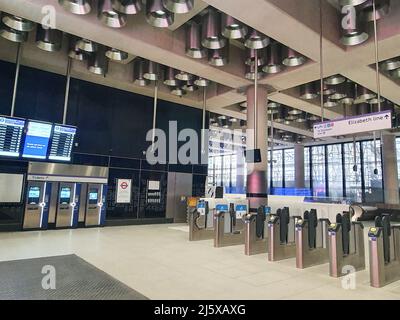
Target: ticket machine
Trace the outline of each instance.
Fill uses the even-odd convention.
[[[57,206],[56,217],[56,228],[62,228],[77,227],[79,211],[79,204],[80,185],[73,183],[60,183],[59,186]]]
[[[29,181],[27,187],[24,218],[23,221],[23,230],[36,229],[47,229],[47,224],[48,218],[51,183],[42,182],[38,181]]]
[[[101,184],[89,184],[87,188],[86,204],[85,223],[86,227],[96,226],[100,226],[104,224],[105,214],[105,201],[106,189],[105,191],[106,186]]]

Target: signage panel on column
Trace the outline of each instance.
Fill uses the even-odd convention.
[[[77,130],[76,127],[65,126],[59,125],[55,125],[50,148],[49,159],[59,161],[71,161],[71,154],[76,133]]]
[[[0,117],[0,156],[15,157],[20,157],[20,150],[23,133],[25,125],[25,120],[21,119],[12,118],[4,117]]]
[[[130,179],[117,179],[117,186],[116,203],[120,204],[127,203],[131,203],[132,180]]]
[[[49,143],[53,125],[49,123],[40,122],[32,121],[28,121],[28,125],[25,140],[22,157],[27,158],[46,159],[48,150]]]

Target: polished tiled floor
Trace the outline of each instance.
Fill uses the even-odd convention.
[[[356,274],[356,290],[343,289],[341,280],[328,277],[328,264],[301,270],[295,269],[295,259],[290,259],[273,263],[267,261],[266,255],[248,256],[243,255],[243,246],[238,246],[215,249],[211,240],[196,242],[188,242],[187,226],[182,225],[151,225],[147,226],[132,226],[95,229],[62,230],[35,232],[0,233],[0,261],[69,254],[76,254],[97,267],[151,299],[400,299],[400,281],[379,289],[369,287],[369,271],[361,271]]]

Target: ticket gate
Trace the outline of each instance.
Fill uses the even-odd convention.
[[[80,203],[79,202],[80,185],[73,183],[59,183],[56,214],[56,228],[68,228],[77,227],[78,222],[79,208]]]
[[[301,269],[316,265],[325,263],[329,260],[327,240],[328,227],[330,223],[328,219],[318,219],[316,209],[312,209],[309,211],[305,211],[303,218],[298,220],[296,224],[295,238],[296,248],[296,267]]]
[[[254,255],[268,252],[267,251],[267,238],[266,221],[267,217],[270,213],[270,207],[265,206],[261,206],[257,209],[257,213],[249,213],[244,216],[244,222],[245,226],[244,230],[245,234],[245,255]]]
[[[189,213],[189,241],[208,240],[214,238],[213,217],[212,212],[209,208],[209,202],[207,201],[201,200],[197,202],[197,208]],[[211,221],[212,227],[209,227]]]
[[[85,227],[101,226],[104,224],[106,211],[106,206],[104,205],[106,201],[106,193],[107,193],[105,185],[97,184],[88,184],[87,188],[86,199],[85,222]]]
[[[46,182],[34,181],[29,181],[27,187],[25,207],[23,222],[23,230],[46,229],[47,225],[49,210],[49,205],[51,190],[51,184]]]
[[[295,232],[295,226],[297,222],[302,217],[296,216],[290,216],[288,207],[284,207],[283,209],[278,209],[275,215],[270,215],[268,222],[267,244],[268,256],[268,261],[276,261],[285,259],[290,258],[294,258],[296,255]]]
[[[223,247],[244,244],[244,224],[243,217],[247,214],[248,210],[248,204],[236,204],[232,202],[231,203],[221,204],[216,204],[216,211],[214,215],[214,247]]]
[[[347,274],[349,270],[345,270],[346,266],[350,266],[357,271],[365,269],[365,259],[364,236],[364,227],[362,223],[357,221],[351,221],[350,215],[349,211],[336,216],[336,223],[331,223],[328,229],[329,257],[329,264],[330,276],[335,277],[340,277]],[[357,219],[357,216],[353,216],[354,219]]]
[[[391,225],[390,215],[377,216],[375,220],[375,227],[371,227],[368,234],[369,240],[369,253],[370,275],[371,286],[378,288],[386,285],[395,281],[400,280],[400,225]]]

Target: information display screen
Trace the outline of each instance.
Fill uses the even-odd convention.
[[[20,150],[22,138],[23,133],[25,125],[25,120],[19,119],[14,118],[0,117],[0,156],[15,157],[20,157]]]
[[[91,189],[89,193],[89,204],[97,204],[98,202],[98,193],[97,189]]]
[[[60,191],[60,203],[63,204],[69,204],[71,199],[71,188],[67,187],[62,187]]]
[[[31,204],[37,204],[39,203],[40,193],[40,188],[36,186],[30,186],[28,192],[28,203]]]
[[[59,125],[55,125],[50,149],[49,158],[50,160],[67,161],[71,161],[71,154],[76,133],[77,129],[74,127],[65,126]]]
[[[27,158],[46,159],[47,155],[48,148],[53,125],[48,123],[38,122],[32,121],[28,121],[28,126],[23,150],[22,157]]]

